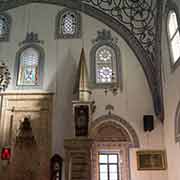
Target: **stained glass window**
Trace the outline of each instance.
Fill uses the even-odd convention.
[[[110,46],[104,45],[100,47],[99,47],[96,52],[96,63],[95,61],[96,69],[96,83],[110,83],[117,82],[116,71],[116,57],[114,51]]]
[[[92,40],[93,46],[91,50],[90,51],[90,75],[92,83],[92,87],[95,88],[101,88],[105,89],[108,88],[113,89],[114,87],[118,87],[121,91],[122,89],[122,81],[121,60],[121,55],[119,47],[117,45],[118,39],[113,37],[110,30],[103,29],[102,31],[97,31],[97,38]]]
[[[40,56],[39,52],[35,49],[31,47],[30,47],[21,52],[21,53],[19,57],[20,58],[19,61],[20,62],[19,65],[18,80],[17,85],[31,85],[29,86],[37,85],[39,78],[39,60]]]
[[[168,28],[169,38],[170,47],[171,51],[171,55],[172,57],[173,63],[176,63],[177,61],[180,57],[180,33],[179,29],[180,27],[178,25],[177,16],[175,12],[176,11],[170,11],[169,14]]]
[[[66,9],[66,8],[59,12],[56,18],[56,38],[78,38],[80,37],[81,23],[80,14],[76,11],[70,9]]]

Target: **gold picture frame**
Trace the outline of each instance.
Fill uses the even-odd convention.
[[[138,170],[165,170],[166,168],[166,155],[165,151],[161,150],[142,150],[144,151],[139,151],[135,152],[137,153],[137,166]]]

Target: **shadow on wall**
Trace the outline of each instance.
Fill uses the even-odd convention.
[[[52,126],[52,138],[53,147],[52,152],[55,153],[60,153],[63,157],[64,151],[64,147],[63,149],[64,143],[64,138],[66,137],[70,137],[74,135],[73,121],[72,114],[72,109],[73,89],[74,83],[77,69],[76,65],[76,61],[74,60],[70,50],[68,48],[66,56],[58,61],[57,62],[56,66],[57,66],[53,77],[47,89],[51,89],[51,87],[54,83],[55,80],[56,84],[56,89],[54,99],[54,114]]]

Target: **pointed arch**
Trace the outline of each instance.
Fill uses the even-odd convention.
[[[130,143],[130,147],[136,147],[136,148],[140,146],[139,141],[139,139],[136,133],[136,132],[132,126],[125,120],[118,116],[114,114],[107,114],[109,115],[104,115],[99,117],[92,122],[90,126],[90,137],[95,138],[95,137],[99,137],[98,135],[98,131],[104,127],[107,126],[112,126],[118,129],[119,133],[123,136],[118,138],[118,135],[117,138],[116,136],[117,140],[129,142]],[[121,138],[123,139],[118,139]]]

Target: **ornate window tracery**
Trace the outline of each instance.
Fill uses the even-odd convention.
[[[81,25],[81,21],[80,14],[77,12],[70,9],[63,9],[63,10],[59,12],[56,18],[56,38],[79,38],[80,36]]]
[[[6,14],[0,14],[0,41],[8,41],[9,37],[10,25],[10,16]]]
[[[112,38],[111,33],[111,32],[107,30],[97,31],[97,38],[93,41],[94,45],[91,50],[90,54],[91,68],[91,79],[93,83],[95,88],[105,88],[109,86],[112,86],[112,84],[115,84],[122,89],[122,85],[121,66],[120,51],[117,45],[116,46],[117,40],[116,38]]]
[[[67,13],[67,15],[66,13],[62,19],[62,32],[64,35],[67,34],[73,34],[75,33],[76,23],[76,19],[74,13],[70,12]]]
[[[110,46],[104,45],[98,48],[96,52],[96,83],[112,83],[117,81],[116,72],[116,59],[114,51]]]
[[[170,49],[170,52],[172,64],[173,65],[178,62],[178,61],[180,58],[180,50],[179,52],[180,44],[180,31],[179,29],[180,27],[178,23],[178,18],[175,10],[170,10],[168,14],[168,22],[167,26],[168,30],[168,37]]]

